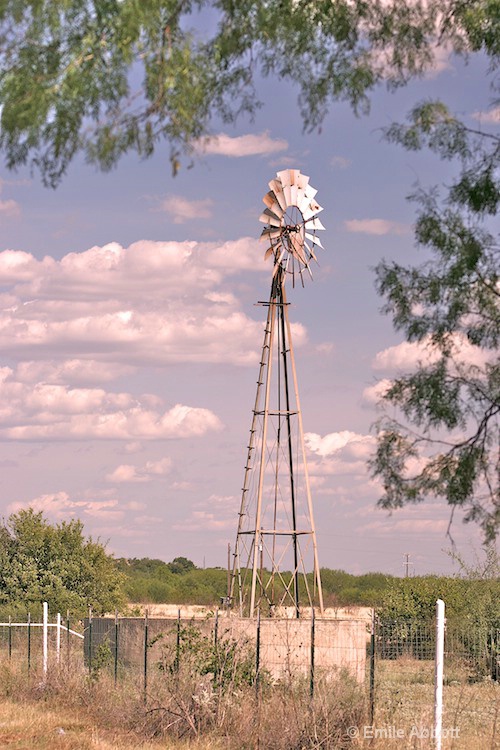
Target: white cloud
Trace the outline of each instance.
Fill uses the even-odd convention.
[[[328,355],[332,354],[334,350],[334,344],[331,342],[322,342],[316,346],[316,350],[319,354]]]
[[[172,460],[168,457],[166,457],[157,461],[148,461],[144,467],[143,471],[149,475],[154,475],[158,476],[167,474],[171,471],[172,465]]]
[[[39,366],[22,364],[19,379],[80,384],[102,382],[132,372],[128,368],[146,364],[162,366],[174,362],[226,362],[248,364],[256,362],[262,334],[262,321],[254,320],[241,311],[240,303],[228,288],[226,279],[235,274],[266,270],[262,246],[252,237],[220,243],[138,241],[126,249],[115,243],[64,256],[60,261],[46,256],[41,262],[25,252],[7,251],[0,253],[0,282],[8,287],[0,312],[0,346],[6,354],[24,363],[40,361]],[[296,346],[305,340],[305,329],[296,325]]]
[[[0,254],[0,281],[3,283],[12,283],[32,279],[37,269],[41,265],[46,261],[38,261],[29,253],[21,251],[5,250]]]
[[[217,530],[234,529],[235,517],[241,500],[233,495],[219,495],[213,494],[206,499],[197,503],[195,507],[184,520],[177,523],[172,527],[176,530],[182,531]]]
[[[393,371],[398,370],[403,372],[413,369],[420,363],[426,366],[439,360],[440,352],[432,343],[431,339],[425,339],[420,342],[403,342],[379,352],[373,360],[372,365],[375,370]],[[456,363],[481,367],[496,354],[473,345],[463,336],[457,334],[450,341],[453,346],[453,356]]]
[[[136,368],[130,366],[115,363],[101,362],[93,360],[72,359],[60,362],[54,361],[28,361],[19,363],[15,371],[15,378],[21,382],[30,383],[43,382],[52,384],[89,385],[95,385],[111,381],[119,377],[134,373]]]
[[[370,452],[372,448],[374,439],[372,436],[359,434],[349,431],[341,431],[327,434],[323,437],[314,433],[306,433],[304,437],[307,446],[310,451],[322,457],[330,456],[335,454],[344,449],[344,456],[356,459],[366,457]]]
[[[180,195],[169,194],[161,201],[159,210],[166,212],[172,219],[174,224],[182,224],[188,221],[207,219],[212,218],[212,209],[214,202],[211,198],[196,200],[190,200]]]
[[[16,513],[23,508],[30,507],[36,512],[42,512],[55,519],[84,515],[103,519],[121,519],[124,515],[124,509],[119,507],[118,499],[74,499],[65,491],[58,492],[41,495],[28,502],[16,502],[9,505],[7,510],[11,513]]]
[[[260,155],[267,155],[288,149],[288,142],[283,139],[275,139],[271,138],[268,131],[258,134],[248,134],[241,136],[232,137],[224,133],[219,134],[198,142],[198,149],[206,154],[215,155],[220,155],[237,158],[242,157]]]
[[[362,396],[364,402],[370,404],[377,404],[380,400],[386,393],[391,386],[393,382],[389,379],[385,378],[376,383],[364,389]]]
[[[147,395],[139,399],[128,393],[115,393],[96,388],[70,388],[66,386],[37,383],[33,386],[16,381],[10,368],[0,368],[0,438],[15,440],[69,439],[73,440],[104,439],[126,440],[178,438],[200,436],[209,431],[221,429],[221,423],[214,413],[206,409],[177,404],[166,411],[151,407],[151,401],[157,404],[162,402],[157,396],[152,399]],[[155,472],[155,465],[151,465],[150,471]]]
[[[392,234],[401,235],[409,232],[409,226],[388,220],[376,218],[374,219],[363,219],[359,220],[355,219],[344,221],[344,225],[349,232],[358,233],[363,233],[373,235],[383,235]]]
[[[351,164],[351,160],[347,158],[342,156],[336,155],[331,158],[330,163],[331,166],[336,169],[344,169],[348,168]]]
[[[217,513],[200,510],[192,512],[186,521],[175,523],[172,528],[178,531],[188,531],[190,532],[202,530],[223,530],[234,529],[234,513],[231,517],[223,518]]]
[[[122,453],[129,455],[136,453],[142,450],[142,443],[139,441],[134,441],[125,444],[122,449]]]
[[[471,114],[473,119],[477,120],[482,123],[495,124],[500,124],[500,106],[497,106],[487,111],[477,111]]]
[[[5,200],[0,200],[0,220],[2,217],[11,218],[16,218],[20,216],[21,212],[21,207],[15,200],[11,199]],[[2,191],[3,185],[8,183],[0,177],[0,194]]]
[[[172,465],[171,458],[167,457],[158,461],[148,461],[143,467],[139,467],[128,464],[119,465],[115,470],[106,476],[106,481],[113,483],[137,483],[150,482],[156,477],[165,476],[171,471]]]
[[[356,488],[360,481],[366,483],[368,474],[367,461],[373,451],[374,439],[371,435],[364,435],[348,431],[340,431],[321,436],[314,433],[305,433],[306,446],[312,455],[308,462],[309,472],[313,484],[317,484],[320,494],[335,494],[338,490],[331,484],[341,477],[349,478],[351,484],[351,493],[354,497]]]
[[[438,45],[434,47],[433,54],[433,62],[430,68],[426,72],[425,76],[427,79],[431,79],[435,78],[443,72],[453,70],[453,66],[451,61],[452,55],[452,49],[446,45]]]
[[[126,464],[118,465],[115,470],[106,476],[106,481],[113,483],[145,482],[149,481],[149,477],[138,474],[135,466]]]
[[[12,218],[20,216],[21,210],[19,204],[15,200],[9,199],[4,201],[0,200],[0,216],[4,216],[10,218]]]
[[[389,536],[400,533],[408,533],[414,535],[423,534],[440,535],[445,536],[449,523],[449,519],[418,519],[414,518],[408,519],[397,519],[392,516],[387,520],[382,520],[363,525],[359,528],[359,532],[368,535],[372,533]]]

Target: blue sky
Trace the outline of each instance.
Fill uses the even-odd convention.
[[[199,565],[225,565],[227,543],[234,541],[265,311],[254,303],[268,297],[271,273],[258,240],[263,196],[277,170],[295,166],[309,176],[323,210],[323,251],[312,282],[290,291],[303,419],[307,442],[321,565],[358,573],[378,570],[402,575],[404,554],[410,553],[414,573],[453,571],[446,534],[448,514],[445,504],[433,501],[389,515],[375,507],[380,488],[369,477],[365,462],[373,448],[374,385],[415,362],[422,353],[403,344],[379,309],[372,268],[383,256],[407,263],[425,259],[413,241],[414,208],[405,198],[417,182],[424,186],[448,183],[453,169],[427,153],[408,153],[382,140],[381,128],[403,117],[412,105],[423,98],[442,97],[453,110],[477,125],[477,112],[489,112],[489,93],[481,60],[465,65],[444,58],[432,75],[392,94],[380,90],[373,96],[371,115],[357,119],[346,105],[333,105],[319,133],[303,134],[293,87],[274,80],[261,81],[259,92],[264,104],[252,123],[243,119],[232,129],[213,123],[214,136],[191,168],[171,177],[167,145],[145,162],[130,155],[107,175],[77,160],[56,192],[44,188],[27,172],[0,172],[0,343],[0,422],[3,516],[31,504],[53,520],[81,517],[87,533],[108,540],[109,549],[119,556],[172,558],[183,554]],[[459,549],[466,557],[480,541],[477,531],[455,519],[452,532]]]

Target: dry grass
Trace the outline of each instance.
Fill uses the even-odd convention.
[[[35,748],[42,750],[113,750],[156,750],[160,747],[178,749],[183,746],[178,743],[141,741],[138,737],[118,728],[109,729],[101,726],[92,719],[85,710],[79,710],[75,707],[64,707],[50,708],[44,703],[19,703],[5,699],[0,701],[0,747],[18,750],[31,750]],[[213,743],[196,743],[199,750],[215,750]]]
[[[345,676],[318,684],[314,702],[310,701],[307,681],[296,680],[293,684],[264,685],[259,702],[252,686],[232,684],[226,692],[214,689],[209,674],[202,678],[182,669],[178,674],[152,674],[145,702],[140,682],[125,675],[115,687],[111,676],[103,672],[98,680],[91,680],[77,663],[52,669],[45,684],[35,673],[28,679],[24,664],[0,662],[0,747],[16,749],[66,749],[83,750],[94,748],[124,750],[186,749],[205,750],[339,750],[343,748],[379,750],[430,750],[434,743],[424,734],[433,724],[432,663],[402,659],[391,662],[379,662],[377,674],[375,729],[383,733],[376,739],[363,735],[368,724],[366,692]],[[458,736],[443,739],[443,750],[500,750],[500,685],[488,681],[468,684],[457,669],[455,677],[444,689],[445,711],[443,724],[445,728],[458,727]],[[349,727],[355,727],[360,734],[350,738]],[[414,727],[423,730],[424,737],[416,735]],[[392,733],[399,729],[404,733],[396,738]]]
[[[432,741],[426,736],[426,730],[433,728],[433,705],[434,697],[433,676],[434,664],[430,661],[420,661],[409,658],[402,658],[395,661],[380,661],[377,666],[375,727],[383,732],[399,728],[403,730],[403,737],[396,739],[381,737],[371,742],[365,739],[365,745],[377,750],[393,746],[401,749],[422,750],[433,747]],[[453,679],[448,679],[443,691],[444,706],[442,750],[500,750],[500,685],[488,679],[478,682],[468,682],[466,671],[458,665],[452,673]]]
[[[300,679],[291,684],[264,685],[258,700],[254,685],[232,684],[222,691],[213,686],[210,675],[197,676],[182,667],[177,674],[158,673],[151,676],[146,700],[140,683],[124,676],[115,687],[111,676],[103,673],[98,679],[92,679],[80,669],[52,668],[45,683],[35,674],[28,679],[24,665],[5,662],[0,665],[0,707],[3,718],[0,722],[0,748],[116,748],[122,750],[130,748],[196,748],[200,750],[248,750],[258,747],[262,750],[300,750],[313,747],[329,749],[346,748],[352,744],[347,735],[347,726],[365,722],[365,702],[363,693],[354,680],[346,676],[318,687],[316,701],[311,705],[308,682]]]

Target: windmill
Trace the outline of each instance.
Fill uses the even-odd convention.
[[[252,617],[258,612],[273,615],[283,607],[293,607],[296,618],[300,617],[302,604],[312,608],[316,603],[323,612],[323,602],[310,486],[306,457],[293,345],[285,283],[289,279],[294,287],[298,280],[303,286],[305,274],[312,276],[310,264],[316,257],[316,247],[323,247],[316,233],[324,228],[316,215],[322,210],[315,200],[316,190],[309,185],[309,178],[295,168],[278,172],[263,200],[266,207],[259,220],[266,224],[260,238],[269,244],[264,259],[273,258],[273,271],[269,301],[258,303],[268,308],[255,401],[252,418],[231,576],[230,601],[239,606],[240,614]],[[312,577],[305,574],[313,570]]]

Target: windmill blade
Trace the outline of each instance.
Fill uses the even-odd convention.
[[[305,241],[304,240],[304,245],[309,253],[310,257],[312,257],[317,263],[317,259],[313,248],[310,244]]]
[[[275,246],[271,245],[266,251],[264,256],[264,260],[267,261],[270,256],[281,246],[279,244]]]
[[[297,184],[300,189],[305,192],[307,187],[308,187],[309,180],[310,178],[299,171],[299,173],[297,177]]]
[[[281,235],[281,227],[268,226],[263,229],[260,237],[260,241],[266,240],[270,240],[275,239]]]
[[[303,212],[307,210],[314,198],[317,193],[317,190],[313,188],[309,185],[307,185],[304,191],[304,195],[300,198],[300,202],[297,204],[299,209]]]
[[[264,223],[269,224],[272,226],[279,227],[281,226],[281,222],[280,218],[273,213],[268,209],[265,209],[265,210],[258,219]]]
[[[325,229],[318,217],[314,217],[306,221],[305,224],[306,229],[312,229],[316,231],[320,230],[324,230]]]
[[[298,201],[298,180],[300,173],[300,171],[296,169],[289,170],[290,174],[290,205],[296,206]]]
[[[306,196],[310,198],[312,200],[316,195],[318,191],[313,187],[309,184],[307,184],[307,186],[304,191]]]
[[[291,199],[291,174],[292,170],[284,170],[277,173],[278,178],[281,182],[283,191],[285,197],[286,207],[292,206]]]
[[[303,265],[307,264],[307,260],[303,252],[303,244],[301,238],[295,236],[291,238],[290,244],[291,246],[291,252]]]
[[[301,270],[300,268],[300,272],[302,284],[304,287],[303,275],[306,270],[307,270],[312,280],[313,278],[312,272],[309,265],[310,264],[306,264]]]
[[[321,206],[313,200],[309,205],[303,212],[303,217],[306,221],[314,216],[323,210]]]
[[[284,213],[287,207],[282,185],[280,181],[275,178],[268,183],[271,190],[275,195],[277,201],[281,208]]]
[[[280,218],[284,215],[284,211],[281,207],[277,201],[275,193],[271,190],[263,197],[263,201],[269,210],[273,213]]]
[[[303,205],[306,198],[306,192],[308,185],[309,177],[306,176],[299,173],[297,179],[297,183],[296,204],[299,209]]]
[[[307,239],[314,244],[318,246],[322,249],[324,249],[324,248],[319,238],[307,232],[305,232],[305,238]]]
[[[283,188],[288,187],[290,187],[291,183],[291,174],[290,174],[292,170],[288,169],[277,172],[277,177],[281,184]]]

